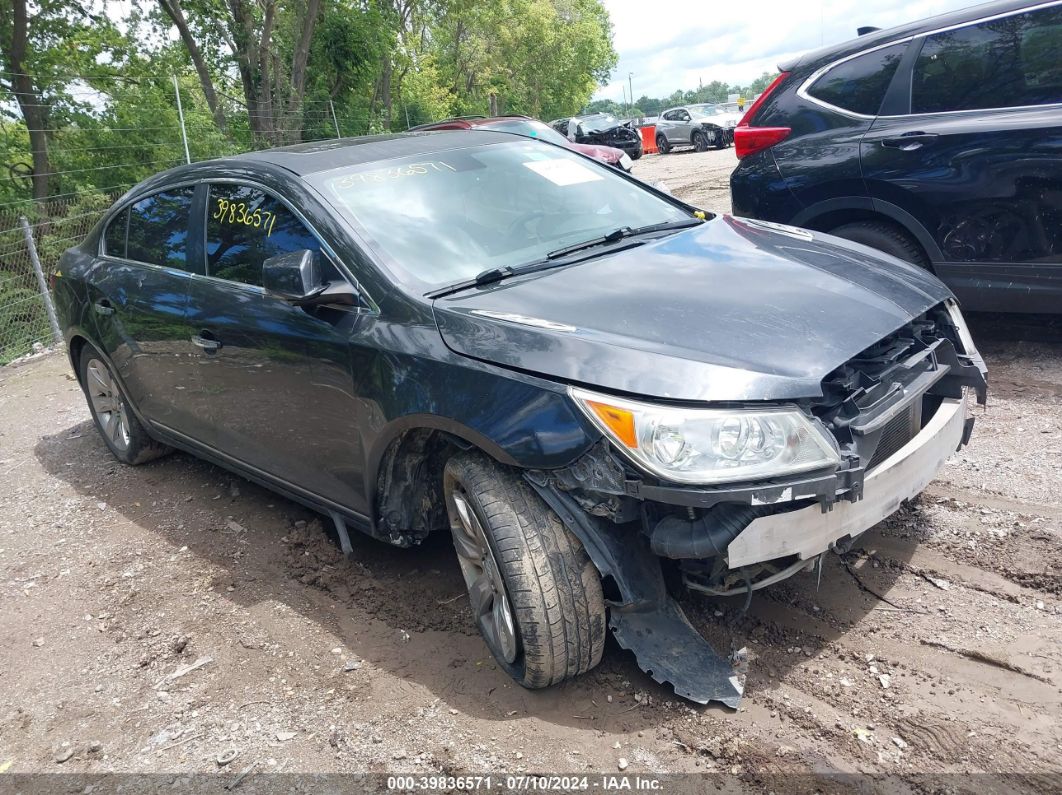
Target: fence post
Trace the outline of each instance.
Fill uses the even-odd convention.
[[[62,344],[63,338],[48,286],[37,251],[31,227],[26,217],[22,215],[20,220],[26,244],[36,276],[51,328],[55,344]]]
[[[334,107],[333,101],[329,98],[329,103],[333,120],[335,126],[336,134],[336,138],[338,139],[342,137],[340,131]]]
[[[187,164],[191,163],[190,155],[180,93],[178,81],[176,75],[172,75],[176,98],[178,112],[182,137]]]

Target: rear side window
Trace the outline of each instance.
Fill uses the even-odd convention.
[[[186,247],[191,205],[195,187],[189,186],[160,192],[133,204],[129,210],[126,257],[132,260],[165,267],[186,270]]]
[[[870,116],[876,116],[901,58],[907,47],[907,43],[901,43],[863,54],[842,63],[826,72],[808,89],[808,93],[813,97],[836,107],[852,112]]]
[[[111,220],[104,234],[104,252],[111,257],[126,258],[126,246],[129,212],[127,208]]]
[[[209,276],[261,287],[262,265],[265,260],[276,255],[305,249],[320,252],[320,242],[281,201],[273,196],[250,186],[212,184],[207,207],[207,235],[206,246]],[[321,263],[326,280],[339,279],[338,274],[325,259]]]
[[[924,113],[1042,105],[1062,102],[1062,6],[1019,14],[929,36],[925,41],[914,68],[912,87],[912,113]]]

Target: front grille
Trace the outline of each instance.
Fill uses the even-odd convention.
[[[868,471],[874,468],[900,449],[914,438],[918,431],[917,422],[919,415],[916,405],[911,404],[885,425],[880,434],[876,448],[867,467]]]
[[[939,372],[941,368],[934,351],[945,335],[933,311],[885,337],[829,374],[822,382],[823,396],[812,408],[813,412],[833,434],[845,456],[858,457],[868,471],[879,465],[913,438],[932,413],[930,408],[923,417],[923,396],[914,390],[916,381],[928,373]],[[892,411],[900,402],[907,405],[882,427],[880,417]]]

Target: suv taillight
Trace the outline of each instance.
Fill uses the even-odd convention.
[[[788,72],[780,73],[749,108],[740,121],[734,132],[734,143],[736,156],[741,159],[773,146],[786,138],[792,130],[787,127],[751,127],[751,122],[761,105],[789,76]]]

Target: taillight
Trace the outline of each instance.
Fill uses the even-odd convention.
[[[781,72],[746,111],[734,132],[734,143],[736,156],[741,159],[773,146],[786,138],[792,130],[787,127],[752,127],[751,122],[760,107],[772,92],[776,90],[789,76],[789,72]]]

